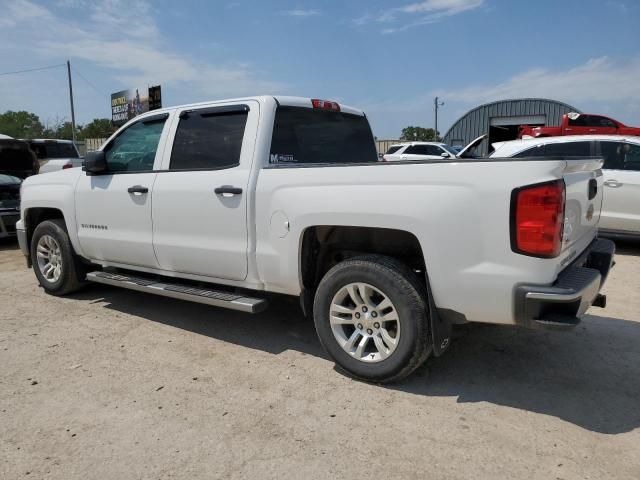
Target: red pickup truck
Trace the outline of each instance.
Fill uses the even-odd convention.
[[[640,128],[627,126],[613,119],[601,115],[573,113],[569,113],[562,116],[561,126],[546,126],[532,127],[528,125],[523,125],[519,127],[518,139],[527,136],[536,138],[543,137],[570,135],[608,134],[629,135],[640,136]]]

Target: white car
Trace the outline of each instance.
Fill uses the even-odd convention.
[[[631,236],[636,237],[640,235],[640,137],[634,136],[602,135],[575,135],[517,140],[493,144],[495,150],[490,157],[512,157],[517,158],[534,157],[581,157],[590,156],[603,158],[604,192],[602,209],[600,217],[599,229],[601,233],[619,236]]]
[[[46,173],[81,166],[82,160],[76,147],[73,142],[69,140],[49,139],[27,139],[23,141],[28,143],[31,149],[36,155],[40,164],[40,168],[39,173]]]
[[[409,374],[431,355],[441,356],[451,342],[451,324],[470,321],[529,326],[574,327],[590,305],[604,306],[604,297],[599,293],[613,261],[614,243],[596,237],[602,192],[601,161],[597,159],[492,162],[485,159],[413,162],[379,162],[370,126],[363,111],[330,101],[281,96],[259,96],[160,109],[140,115],[120,128],[98,151],[87,154],[83,167],[29,177],[22,185],[21,218],[16,227],[19,243],[41,286],[52,295],[64,295],[79,289],[87,281],[252,313],[265,309],[270,292],[299,298],[304,311],[314,322],[320,341],[336,363],[356,377],[377,382],[395,381]],[[212,309],[211,322],[222,321]]]
[[[445,160],[457,157],[457,152],[444,143],[434,142],[408,142],[406,143],[394,144],[390,146],[386,153],[382,156],[382,161],[388,162],[395,161],[435,160]]]

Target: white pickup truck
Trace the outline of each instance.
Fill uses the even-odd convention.
[[[599,291],[613,262],[613,243],[596,237],[602,198],[601,159],[418,161],[378,162],[370,126],[364,112],[334,102],[288,97],[263,96],[168,108],[138,116],[113,135],[98,152],[88,154],[82,167],[27,178],[22,187],[21,219],[17,226],[18,241],[41,286],[54,296],[71,293],[88,281],[254,313],[266,308],[268,292],[300,297],[304,313],[313,317],[320,341],[336,363],[355,377],[376,382],[395,381],[410,373],[431,354],[441,355],[450,343],[451,323],[478,322],[532,326],[574,326],[590,304],[604,306],[605,300]]]

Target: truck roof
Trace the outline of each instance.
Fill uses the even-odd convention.
[[[260,96],[241,97],[237,98],[212,100],[208,101],[189,104],[172,106],[146,112],[138,117],[168,112],[178,108],[188,108],[209,105],[213,103],[220,103],[239,102],[253,100],[261,103],[273,99],[279,104],[285,106],[289,106],[313,108],[311,97],[282,96],[283,95],[258,95]],[[363,116],[365,115],[364,111],[343,104],[339,102],[335,102],[339,104],[341,112]]]

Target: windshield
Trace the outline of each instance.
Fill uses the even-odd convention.
[[[52,142],[48,143],[30,142],[30,147],[36,155],[38,159],[49,159],[72,158],[78,158],[78,154],[73,144],[69,143],[60,143]]]
[[[448,145],[441,145],[441,147],[454,156],[458,154],[461,149],[457,149]]]
[[[285,163],[289,164],[348,163],[360,163],[379,162],[374,139],[366,116],[300,107],[278,107],[276,115],[269,162],[273,164]]]

